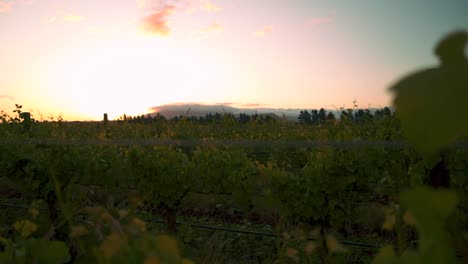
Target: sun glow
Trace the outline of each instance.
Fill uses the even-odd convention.
[[[453,0],[448,4],[444,1],[433,1],[422,9],[420,3],[403,4],[398,1],[373,1],[369,3],[330,3],[326,1],[235,1],[213,0],[134,0],[120,1],[0,0],[0,109],[11,113],[17,103],[35,116],[60,116],[66,120],[101,120],[105,112],[111,119],[123,115],[139,115],[152,112],[151,108],[178,103],[189,103],[215,105],[225,101],[227,105],[258,105],[279,108],[317,109],[322,108],[349,107],[355,98],[359,107],[388,106],[392,101],[392,94],[388,92],[388,86],[399,76],[409,71],[437,63],[436,57],[431,54],[432,45],[443,35],[454,29],[467,29],[466,11],[468,1]],[[404,14],[404,19],[394,20]],[[430,15],[438,13],[437,19]]]
[[[110,118],[115,118],[124,114],[136,115],[148,112],[148,109],[157,105],[178,101],[184,101],[196,99],[205,100],[210,97],[211,90],[225,82],[223,64],[196,50],[185,48],[175,45],[169,40],[150,40],[145,37],[138,40],[114,42],[81,49],[68,56],[62,57],[49,72],[49,79],[56,92],[61,94],[69,108],[79,111],[79,115],[96,119],[101,118],[103,113],[108,113]]]

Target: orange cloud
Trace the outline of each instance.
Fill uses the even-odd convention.
[[[63,21],[70,22],[81,22],[87,19],[85,18],[87,17],[79,16],[81,15],[71,14],[67,14],[69,15],[65,15],[63,19],[65,20]]]
[[[164,36],[169,35],[170,31],[168,24],[168,16],[172,14],[175,8],[174,6],[168,5],[163,7],[163,8],[159,10],[154,12],[148,16],[143,19],[143,28],[147,33],[151,34],[160,35]]]
[[[327,24],[329,24],[333,22],[334,18],[330,16],[325,16],[327,17],[319,17],[313,18],[307,21],[306,24],[312,26],[317,26]]]
[[[252,33],[256,36],[263,36],[273,31],[273,27],[271,25],[267,25],[269,26],[266,26],[257,30],[258,31],[256,31]]]
[[[11,11],[13,4],[12,2],[0,1],[0,13],[5,13]]]

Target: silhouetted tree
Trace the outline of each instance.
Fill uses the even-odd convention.
[[[353,109],[348,109],[346,110],[342,110],[340,116],[340,120],[344,120],[342,121],[348,120],[352,120],[354,119],[353,114]]]
[[[386,107],[382,109],[377,109],[374,114],[374,117],[377,118],[381,118],[388,117],[392,115],[392,113],[390,109],[391,108]]]
[[[374,117],[369,109],[363,110],[364,109],[360,109],[354,112],[354,121],[356,122],[360,122],[369,121]]]
[[[391,108],[385,107],[383,110],[383,115],[386,116],[391,116],[392,114],[391,110],[389,109]]]
[[[318,124],[319,122],[319,120],[318,111],[314,109],[315,110],[311,110],[311,120],[312,124]]]
[[[222,118],[222,115],[219,113],[215,113],[213,117],[213,121],[218,123],[221,122]]]
[[[258,113],[255,113],[255,114],[251,116],[251,120],[255,120],[254,121],[259,119],[259,117]]]
[[[240,113],[242,114],[239,114],[239,119],[238,119],[240,123],[244,124],[249,122],[250,120],[250,116],[244,113]]]
[[[298,118],[299,122],[305,124],[310,124],[312,122],[311,115],[307,110],[302,110],[304,111],[300,111]]]
[[[325,123],[326,119],[326,111],[322,108],[321,108],[318,113],[318,122],[321,124]]]

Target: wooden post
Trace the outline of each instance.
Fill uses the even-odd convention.
[[[22,124],[25,131],[29,131],[31,126],[31,116],[29,112],[22,112],[21,114],[20,112],[20,117],[22,120]]]
[[[106,113],[104,113],[103,118],[103,126],[105,134],[106,139],[107,138],[110,138],[110,135],[108,127],[108,114]]]

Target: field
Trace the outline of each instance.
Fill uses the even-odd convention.
[[[388,108],[376,112],[354,109],[344,110],[339,118],[303,119],[297,122],[262,116],[243,118],[227,114],[205,119],[183,116],[169,120],[160,116],[128,118],[105,122],[68,122],[61,120],[34,120],[23,114],[20,106],[12,116],[4,113],[0,127],[0,181],[2,262],[15,262],[62,263],[71,261],[79,263],[247,263],[368,263],[390,257],[400,257],[402,261],[437,257],[458,262],[468,261],[468,246],[467,226],[466,174],[468,170],[468,150],[462,141],[445,149],[431,164],[404,139],[399,119]],[[428,184],[439,190],[427,189]]]

